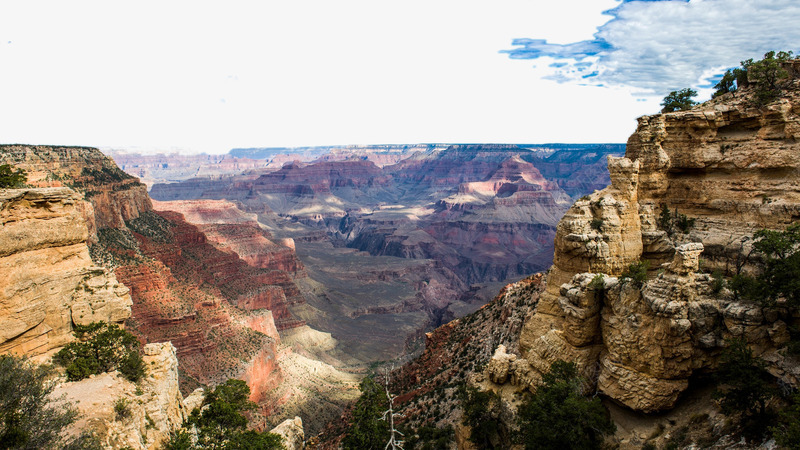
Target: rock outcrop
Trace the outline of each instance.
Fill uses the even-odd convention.
[[[303,450],[305,441],[304,438],[304,432],[302,419],[297,416],[293,419],[287,419],[276,427],[269,431],[281,437],[284,447],[288,450]]]
[[[768,307],[734,299],[730,290],[714,288],[712,277],[700,269],[718,268],[731,275],[742,269],[747,270],[753,233],[760,228],[781,229],[800,218],[800,80],[794,79],[780,100],[762,108],[753,107],[746,90],[733,98],[728,94],[691,110],[641,117],[637,131],[629,138],[626,158],[608,158],[612,186],[576,201],[557,226],[554,261],[534,316],[526,322],[520,337],[521,358],[512,360],[501,351],[490,365],[490,377],[497,382],[530,375],[532,384],[558,359],[575,362],[583,376],[602,393],[636,411],[653,412],[671,408],[686,388],[692,375],[713,370],[728,338],[744,338],[757,355],[768,362],[769,371],[790,385],[798,385],[800,370],[778,350],[789,341],[788,328],[796,320],[784,306]],[[650,263],[649,280],[624,277],[630,264],[640,261]],[[672,216],[659,215],[669,209]]]
[[[79,420],[68,428],[72,433],[91,432],[108,448],[156,449],[161,448],[164,441],[169,439],[170,433],[181,427],[188,416],[189,410],[184,404],[178,385],[178,362],[175,349],[170,343],[145,345],[143,358],[147,371],[146,377],[139,383],[135,384],[121,377],[118,372],[103,373],[80,381],[63,383],[54,390],[54,395],[74,404],[79,412]],[[123,405],[124,413],[118,413],[115,408],[116,404]]]
[[[87,242],[89,234],[84,215],[87,207],[81,195],[66,187],[54,188],[0,190],[0,319],[0,353],[39,355],[61,346],[72,340],[72,329],[75,324],[85,324],[95,321],[121,322],[130,317],[131,298],[126,287],[118,283],[113,273],[102,267],[95,266],[91,259]]]

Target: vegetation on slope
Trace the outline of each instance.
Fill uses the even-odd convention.
[[[74,334],[78,341],[69,343],[52,358],[54,362],[66,368],[67,377],[69,381],[77,381],[95,374],[117,370],[129,381],[136,382],[144,376],[145,370],[139,341],[134,335],[114,324],[109,324],[105,322],[94,322],[88,325],[75,325]]]
[[[243,413],[255,409],[257,405],[249,400],[250,390],[245,381],[231,379],[207,392],[201,406],[193,410],[188,420],[181,429],[174,433],[164,447],[167,450],[217,449],[234,450],[260,450],[283,449],[280,436],[270,433],[262,433],[247,429],[248,420]]]
[[[525,449],[593,449],[600,448],[605,436],[613,433],[616,429],[615,424],[611,421],[605,408],[597,397],[589,398],[582,395],[582,381],[578,374],[575,364],[562,361],[555,361],[547,374],[543,375],[543,384],[537,388],[535,393],[526,397],[518,410],[518,425]]]
[[[426,349],[421,356],[390,373],[390,392],[396,394],[395,407],[402,415],[398,427],[404,434],[407,449],[431,449],[445,448],[454,438],[453,428],[460,423],[464,390],[468,380],[473,374],[482,372],[498,345],[503,345],[512,350],[516,349],[523,322],[538,300],[538,294],[542,288],[542,274],[537,274],[505,287],[494,299],[476,312],[442,326],[427,335]],[[371,421],[366,427],[358,425],[361,429],[383,426],[374,412],[386,410],[386,396],[367,390],[362,392],[362,398],[373,399],[359,407],[363,412],[356,421],[353,410],[346,413],[341,422],[331,423],[319,439],[322,448],[335,448],[337,440],[357,426],[356,422],[363,420]],[[383,449],[388,439],[387,437],[379,448]]]
[[[343,449],[383,449],[391,436],[388,421],[380,420],[383,414],[388,408],[388,401],[383,388],[373,377],[365,377],[360,384],[361,395],[352,411],[352,425],[342,442]]]
[[[101,448],[92,436],[82,435],[70,438],[64,434],[65,428],[77,419],[77,411],[72,405],[52,396],[55,385],[53,367],[48,365],[37,365],[24,358],[8,355],[0,355],[0,449],[90,449]]]

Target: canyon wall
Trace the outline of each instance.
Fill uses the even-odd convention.
[[[612,185],[575,202],[557,226],[554,259],[535,313],[522,329],[519,346],[526,363],[516,368],[515,378],[534,385],[556,359],[575,362],[583,376],[604,395],[636,411],[653,412],[671,408],[689,385],[690,377],[714,370],[728,338],[742,338],[767,363],[769,372],[790,386],[800,383],[800,367],[780,350],[789,340],[788,328],[799,320],[785,305],[767,306],[736,299],[730,290],[714,288],[709,270],[716,267],[729,276],[748,266],[753,233],[760,228],[782,229],[800,218],[800,81],[795,79],[779,100],[760,109],[754,106],[747,91],[726,95],[690,110],[641,117],[636,131],[629,140],[626,158],[608,158]],[[640,284],[625,274],[632,262],[649,262],[649,278]],[[673,212],[670,220],[658,220],[663,207]],[[687,216],[683,226],[676,225],[676,211]]]
[[[91,207],[84,210],[84,215],[89,231],[89,243],[95,243],[97,230],[101,228],[124,228],[126,220],[135,219],[140,213],[152,209],[146,186],[137,179],[119,169],[113,161],[94,148],[76,147],[9,145],[1,145],[0,150],[0,164],[8,164],[26,170],[28,178],[28,184],[35,187],[69,187],[81,193]]]

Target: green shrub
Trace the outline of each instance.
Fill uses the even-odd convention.
[[[765,305],[773,305],[780,298],[786,299],[789,308],[797,308],[800,304],[800,221],[791,225],[785,231],[760,230],[754,233],[755,242],[752,247],[762,256],[761,271],[756,277],[738,273],[732,279],[730,285],[737,297],[756,301]]]
[[[676,224],[678,228],[685,234],[694,226],[695,222],[695,218],[689,218],[684,214],[679,214],[678,215],[676,211]]]
[[[591,220],[590,226],[592,229],[597,231],[601,231],[604,223],[603,219],[597,218],[595,218]]]
[[[796,392],[791,399],[791,404],[780,412],[778,416],[778,423],[769,429],[777,443],[783,447],[788,448],[797,448],[800,442],[800,392]]]
[[[19,169],[14,170],[9,164],[0,165],[0,188],[14,188],[23,186],[27,181],[27,175],[25,170]]]
[[[459,390],[463,411],[462,423],[471,429],[469,440],[480,448],[499,448],[502,424],[499,419],[498,409],[500,401],[498,396],[492,391],[481,391],[473,387],[462,385]]]
[[[454,431],[452,427],[448,425],[443,428],[438,428],[430,426],[423,426],[417,430],[415,436],[410,436],[406,443],[408,449],[430,450],[449,449],[454,437]]]
[[[130,405],[129,401],[125,398],[118,398],[114,404],[114,408],[115,416],[117,420],[123,420],[127,418],[131,417],[132,413],[130,409]]]
[[[672,228],[672,219],[670,210],[666,204],[662,204],[662,206],[657,223],[659,228],[671,234]]]
[[[384,388],[371,377],[365,377],[360,384],[361,394],[353,410],[350,428],[342,442],[343,448],[348,449],[360,449],[383,448],[390,437],[390,432],[388,422],[380,419],[389,406]]]
[[[83,434],[77,437],[67,438],[64,433],[65,428],[76,420],[77,412],[72,404],[66,403],[52,396],[55,385],[50,379],[55,375],[51,365],[35,365],[26,359],[8,355],[0,355],[0,449],[36,449],[45,448],[90,449],[99,448],[97,441],[91,435]]]
[[[716,295],[720,293],[726,284],[723,274],[718,268],[712,274],[712,283],[711,285],[712,293]]]
[[[695,220],[697,219],[687,217],[685,214],[678,213],[677,209],[673,212],[671,212],[666,204],[663,204],[661,208],[657,222],[658,227],[671,235],[675,227],[685,234],[695,225]]]
[[[595,290],[599,291],[604,289],[605,285],[604,274],[600,273],[594,276],[592,280],[588,285],[589,289]]]
[[[631,281],[636,287],[641,288],[647,280],[647,274],[649,266],[649,261],[639,261],[629,265],[625,272],[620,277],[623,282]]]
[[[77,381],[86,378],[90,375],[117,370],[128,380],[135,382],[142,378],[145,372],[144,365],[140,352],[140,343],[135,336],[116,325],[103,322],[94,322],[86,326],[76,325],[73,333],[80,340],[68,344],[52,358],[55,363],[65,367],[68,380]]]
[[[721,79],[714,87],[716,90],[712,97],[713,98],[729,93],[733,93],[737,91],[738,86],[746,84],[746,80],[747,74],[745,69],[741,68],[734,68],[726,71]]]
[[[197,441],[193,443],[191,434],[185,426],[173,433],[168,441],[163,445],[166,450],[212,449],[240,450],[279,449],[284,449],[280,436],[270,433],[261,433],[246,429],[247,419],[242,413],[256,408],[256,404],[249,400],[250,390],[246,383],[241,380],[230,379],[206,394],[201,408],[196,408],[192,411],[187,425],[196,427],[197,433]]]
[[[549,372],[543,376],[543,384],[537,388],[535,394],[527,397],[518,409],[518,419],[523,443],[526,449],[595,449],[600,448],[605,436],[614,432],[616,427],[598,398],[588,399],[581,394],[581,381],[574,363],[569,363],[559,360],[552,364]]]
[[[747,76],[747,81],[755,84],[754,95],[756,105],[761,106],[765,105],[776,99],[780,94],[784,82],[788,77],[788,72],[782,67],[782,63],[792,58],[792,52],[781,51],[779,52],[771,51],[764,54],[764,59],[757,61],[750,59],[741,62]]]
[[[768,403],[773,395],[773,390],[770,385],[770,374],[766,371],[764,362],[754,356],[744,340],[739,338],[728,340],[728,346],[721,355],[721,362],[716,377],[719,384],[713,395],[719,401],[723,413],[727,415],[741,414],[744,433],[748,440],[753,441],[763,438],[770,423],[774,419],[774,415],[767,409]]]

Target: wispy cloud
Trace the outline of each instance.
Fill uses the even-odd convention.
[[[625,0],[617,7],[605,13],[612,18],[599,28],[593,39],[565,44],[554,44],[542,39],[516,39],[511,43],[518,48],[500,51],[513,59],[541,59],[548,62],[546,78],[565,83],[629,87],[643,94],[662,95],[669,91],[689,86],[701,88],[708,87],[724,69],[738,65],[739,61],[750,57],[759,58],[768,50],[800,50],[800,3],[796,0],[663,0],[637,1]]]

